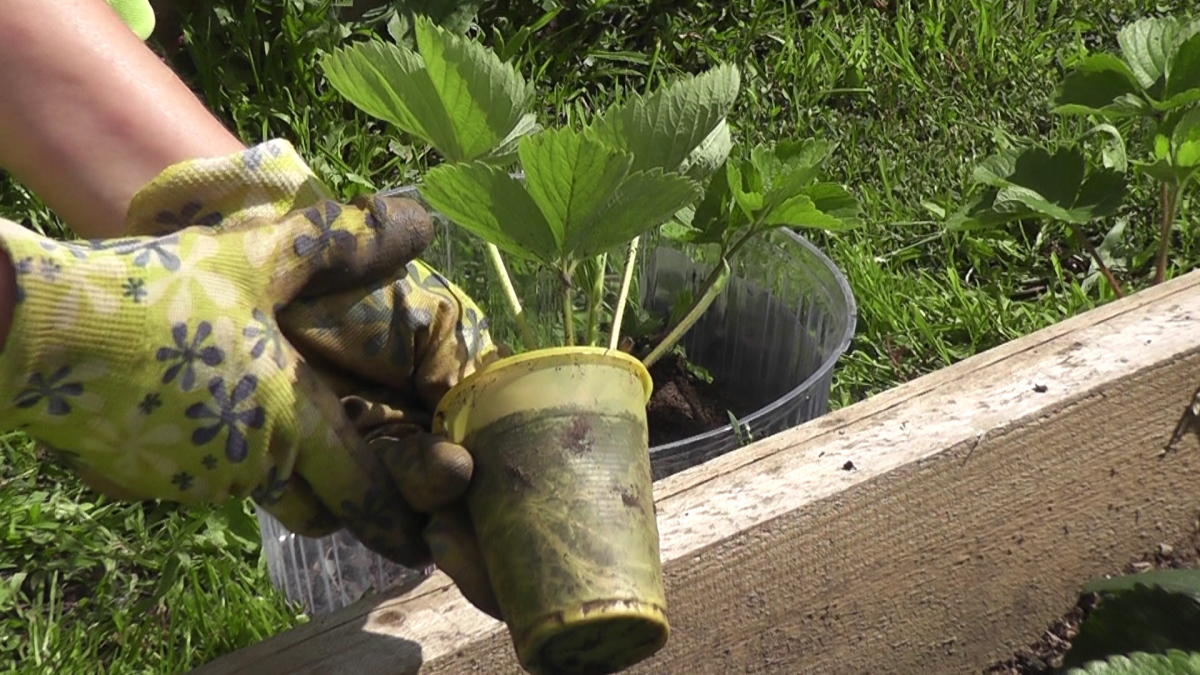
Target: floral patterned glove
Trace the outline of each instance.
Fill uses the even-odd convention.
[[[469,482],[473,464],[466,450],[428,433],[432,410],[451,386],[498,356],[481,311],[470,298],[446,278],[417,259],[395,274],[364,286],[301,298],[280,310],[278,317],[285,336],[313,364],[323,381],[339,395],[356,429],[365,436],[373,453],[385,463],[411,511],[396,515],[415,540],[425,539],[438,566],[455,580],[466,597],[486,612],[498,615],[469,523],[462,510],[461,497]],[[128,233],[165,235],[195,223],[221,230],[235,230],[258,218],[273,218],[331,195],[286,140],[272,140],[235,155],[190,161],[169,168],[135,195],[127,220]]]
[[[380,388],[418,426],[429,426],[428,416],[451,386],[499,356],[481,309],[461,289],[421,260],[412,260],[394,273],[364,285],[298,299],[280,310],[279,322],[286,335],[306,357],[322,362],[322,374],[344,395],[361,394],[363,389]],[[234,230],[262,218],[277,218],[332,195],[286,140],[275,139],[233,155],[188,161],[169,167],[134,196],[125,226],[129,235],[166,235],[192,225],[206,225],[218,230]]]
[[[427,213],[413,201],[376,198],[359,207],[323,199],[280,218],[252,218],[235,231],[192,226],[169,235],[62,244],[0,219],[0,244],[16,268],[17,300],[10,336],[0,356],[0,425],[21,430],[59,452],[97,489],[119,498],[209,502],[250,495],[297,533],[325,533],[344,526],[374,549],[402,563],[428,555],[413,547],[397,517],[408,512],[385,468],[351,426],[335,394],[281,335],[276,311],[296,298],[368,284],[402,267],[428,244],[433,232]]]

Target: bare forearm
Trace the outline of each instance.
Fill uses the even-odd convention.
[[[5,0],[0,23],[0,164],[34,192],[79,234],[93,238],[118,235],[132,195],[167,166],[186,159],[224,155],[245,147],[193,95],[184,83],[124,26],[103,0]]]

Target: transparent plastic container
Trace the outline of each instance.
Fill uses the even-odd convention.
[[[739,430],[731,424],[649,449],[655,480],[696,465],[737,448],[748,439],[760,439],[826,414],[834,365],[847,348],[856,328],[856,304],[846,279],[828,257],[802,237],[789,231],[774,231],[749,243],[734,261],[733,274],[722,293],[681,342],[690,360],[707,369],[728,393],[754,411],[737,419]],[[261,509],[258,514],[271,581],[291,600],[303,604],[311,615],[321,615],[352,603],[368,594],[421,582],[433,569],[415,570],[396,565],[375,554],[345,532],[317,539],[294,535]],[[464,288],[488,312],[494,338],[512,344],[516,329],[506,320],[502,296],[483,260],[480,241],[444,219],[436,216],[437,238],[422,258]],[[641,253],[635,291],[650,314],[665,315],[679,292],[698,289],[714,263],[714,251],[650,237]],[[559,295],[554,281],[505,258],[531,321],[545,315],[548,323],[559,321]],[[391,194],[420,198],[413,187],[392,190]]]
[[[690,360],[704,367],[735,400],[744,401],[752,412],[737,419],[738,429],[730,424],[667,444],[651,447],[651,459],[655,480],[690,467],[737,448],[747,440],[759,440],[827,413],[834,365],[848,347],[856,326],[856,305],[848,282],[832,261],[806,239],[790,231],[779,230],[751,241],[734,260],[731,277],[724,291],[680,342]],[[654,313],[668,312],[672,298],[685,289],[697,291],[711,268],[701,250],[670,244],[657,246],[643,270],[643,303]]]

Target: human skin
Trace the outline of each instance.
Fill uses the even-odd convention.
[[[130,202],[136,191],[170,165],[193,158],[223,156],[246,147],[208,111],[176,74],[133,34],[103,0],[6,0],[0,16],[0,153],[0,166],[32,191],[73,230],[86,238],[105,238],[120,234]],[[12,318],[14,298],[14,271],[10,260],[0,252],[0,348],[5,343]]]

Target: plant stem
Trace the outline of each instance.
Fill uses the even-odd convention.
[[[1160,236],[1155,275],[1153,285],[1161,284],[1165,279],[1170,235],[1175,215],[1178,200],[1179,184],[1163,182],[1160,189],[1161,199],[1161,215]]]
[[[1077,225],[1071,225],[1070,228],[1072,234],[1077,243],[1086,250],[1098,266],[1102,274],[1118,298],[1126,296],[1121,286],[1110,269],[1103,260],[1093,245],[1084,237]]]
[[[595,344],[598,328],[600,309],[602,303],[607,262],[607,254],[602,254],[595,259],[596,273],[589,291],[586,342],[590,347]]]
[[[759,232],[760,222],[755,222],[728,250],[722,254],[719,263],[710,273],[701,287],[699,296],[692,307],[668,333],[666,337],[642,361],[648,368],[676,344],[686,331],[690,329],[716,298],[719,292],[723,287],[730,268],[729,262],[744,245]]]
[[[522,341],[526,349],[531,350],[536,348],[535,341],[527,323],[524,312],[498,248],[493,244],[488,243],[487,248],[489,260],[503,288],[508,305],[521,335]]]
[[[571,273],[564,267],[561,271],[563,314],[564,324],[565,344],[568,346],[575,346],[574,314],[571,279]]]
[[[617,303],[614,307],[614,318],[609,346],[610,351],[618,348],[621,329],[639,246],[640,237],[634,237],[630,243]]]
[[[722,262],[727,265],[734,257],[739,250],[752,238],[759,233],[759,223],[755,223],[743,236],[739,238],[731,248],[722,257]],[[718,270],[714,270],[713,274],[717,274]]]
[[[673,347],[704,313],[723,289],[729,277],[730,267],[726,259],[722,258],[720,266],[713,272],[718,274],[711,283],[707,283],[703,294],[690,310],[649,355],[642,360],[645,367],[649,368]]]

